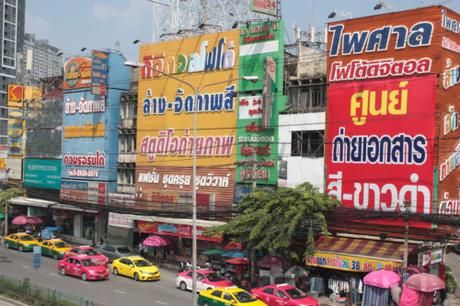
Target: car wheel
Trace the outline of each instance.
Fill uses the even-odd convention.
[[[58,255],[56,252],[53,256],[53,258],[57,260],[58,259]]]
[[[135,281],[139,281],[139,277],[137,273],[134,274],[134,279]]]
[[[21,252],[25,251],[24,250],[22,246],[19,246],[19,251]]]
[[[85,281],[87,280],[87,277],[86,273],[82,273],[81,278],[84,282]]]
[[[180,286],[179,286],[181,290],[186,291],[187,290],[187,286],[185,282],[183,280],[180,284]]]
[[[118,269],[117,268],[113,268],[112,272],[114,275],[118,275]]]
[[[62,275],[66,275],[65,269],[63,268],[60,269],[60,274]]]
[[[9,243],[5,243],[5,248],[10,249],[10,244]]]
[[[203,306],[209,306],[211,305],[207,302],[204,302]]]

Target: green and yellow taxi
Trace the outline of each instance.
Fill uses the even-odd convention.
[[[22,252],[25,251],[32,251],[34,246],[40,245],[39,244],[39,243],[34,237],[29,234],[25,233],[15,233],[17,234],[12,234],[5,237],[4,242],[6,248],[12,248],[17,249]]]
[[[198,305],[201,306],[252,306],[267,306],[267,304],[261,301],[256,297],[243,289],[236,287],[230,287],[222,288],[218,287],[213,289],[201,291],[198,298]]]
[[[111,267],[113,275],[122,275],[130,277],[137,281],[160,280],[160,273],[158,267],[154,265],[147,260],[140,256],[127,256],[116,259],[112,263]]]
[[[43,256],[47,256],[52,257],[56,259],[60,259],[64,258],[64,253],[72,249],[72,246],[68,244],[64,241],[61,239],[51,239],[49,240],[43,240],[40,244],[41,248],[41,252]]]

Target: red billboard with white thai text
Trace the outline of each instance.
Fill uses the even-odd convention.
[[[341,201],[343,206],[358,209],[393,212],[406,201],[410,202],[412,212],[429,214],[433,209],[433,169],[434,127],[436,75],[429,75],[422,77],[405,77],[388,79],[333,83],[329,85],[327,121],[326,159],[327,175],[327,193]]]

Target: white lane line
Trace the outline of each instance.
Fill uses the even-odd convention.
[[[49,273],[49,275],[56,276],[58,275],[55,273]]]
[[[30,266],[25,265],[21,265],[21,267],[26,269],[30,269]]]
[[[114,291],[121,294],[126,294],[126,292],[116,289]]]
[[[155,303],[163,305],[168,305],[168,303],[156,300],[155,299]]]
[[[80,284],[81,283],[88,285],[89,285],[89,283],[84,281],[80,280]]]

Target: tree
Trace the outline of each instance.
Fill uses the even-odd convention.
[[[23,195],[26,192],[20,187],[15,187],[7,189],[6,189],[0,192],[0,212],[6,213],[5,212],[5,208],[8,201],[12,198]]]
[[[297,263],[301,262],[306,257],[310,257],[314,252],[314,227],[317,232],[327,233],[327,223],[325,217],[325,213],[339,205],[339,202],[320,192],[308,182],[293,188],[282,187],[275,190],[266,188],[258,189],[243,199],[239,206],[239,214],[225,225],[214,228],[213,231],[221,231],[229,237],[247,246],[249,251],[260,250],[273,251],[287,259]]]

